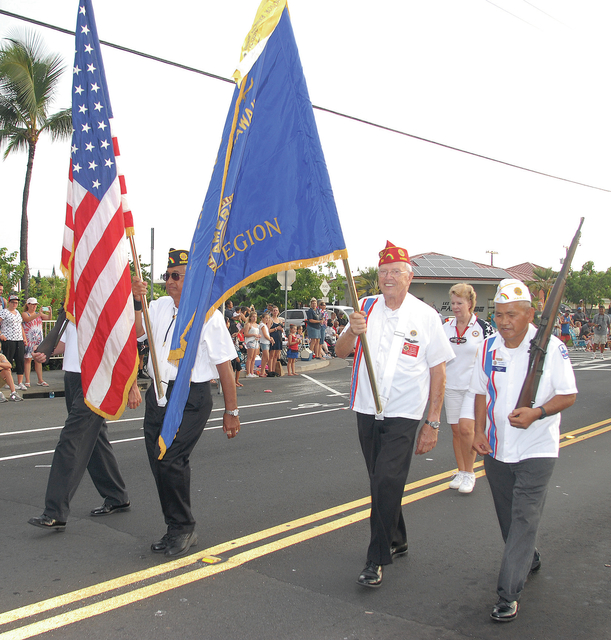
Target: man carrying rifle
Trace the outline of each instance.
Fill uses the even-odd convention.
[[[494,300],[498,334],[487,339],[481,346],[469,389],[476,394],[475,412],[476,416],[474,448],[484,459],[484,464],[505,546],[497,587],[499,598],[491,613],[492,621],[505,622],[515,619],[522,590],[529,574],[541,567],[540,555],[535,546],[537,533],[552,472],[559,450],[560,412],[575,403],[577,390],[573,371],[566,348],[558,338],[551,337],[546,349],[543,371],[532,407],[515,408],[528,370],[531,341],[537,332],[532,322],[534,315],[529,290],[520,280],[506,279],[499,284]]]

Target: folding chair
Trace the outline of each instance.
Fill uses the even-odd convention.
[[[578,338],[578,337],[573,327],[569,327],[569,331],[571,338],[573,349],[577,351],[586,351],[586,341],[582,339]]]

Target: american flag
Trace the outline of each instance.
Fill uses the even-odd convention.
[[[68,317],[76,323],[84,400],[92,410],[108,418],[119,417],[125,408],[128,392],[137,374],[137,355],[131,282],[126,235],[133,235],[133,219],[125,198],[125,180],[117,168],[118,144],[112,133],[112,112],[91,0],[80,0],[77,19],[75,60],[73,71],[72,117],[73,127],[66,219],[62,252],[61,268],[68,281],[65,306]]]

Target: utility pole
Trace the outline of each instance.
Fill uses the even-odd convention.
[[[498,252],[490,250],[491,251],[486,251],[486,253],[490,254],[490,260],[491,266],[494,266],[493,261],[493,256],[498,254]]]

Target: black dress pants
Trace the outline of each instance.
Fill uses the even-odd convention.
[[[419,421],[403,418],[386,418],[382,420],[375,420],[375,416],[357,413],[357,423],[360,441],[370,480],[372,506],[370,518],[371,539],[366,559],[380,565],[392,564],[390,546],[399,546],[407,543],[407,536],[401,503],[410,465]]]
[[[70,511],[70,502],[79,485],[86,469],[88,471],[97,490],[108,504],[120,505],[128,502],[128,494],[112,447],[108,438],[108,431],[105,419],[92,411],[85,403],[82,389],[80,373],[64,372],[65,397],[68,415],[55,450],[45,496],[45,514],[60,521],[66,521]]]
[[[158,406],[153,385],[150,386],[146,394],[146,407],[144,423],[145,443],[150,466],[155,480],[169,536],[192,532],[196,526],[191,509],[190,484],[190,456],[203,431],[212,409],[212,400],[209,381],[204,383],[192,383],[180,426],[175,438],[167,449],[163,458],[159,460],[158,438],[163,424],[166,408]],[[173,387],[169,386],[166,394],[169,399]]]

